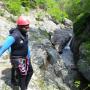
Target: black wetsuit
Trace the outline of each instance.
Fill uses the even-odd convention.
[[[21,73],[19,67],[18,69],[19,64],[18,60],[21,59],[25,59],[27,57],[28,51],[28,37],[26,33],[23,33],[16,28],[10,30],[10,35],[14,37],[15,41],[11,46],[11,51],[10,55],[12,67],[11,74],[11,83],[14,85],[19,85],[21,88],[21,90],[26,90],[26,89],[28,85],[30,80],[33,73],[32,65],[31,64],[30,60],[27,61],[29,62],[28,67],[27,73],[28,74],[24,75]],[[28,59],[30,59],[29,57]]]

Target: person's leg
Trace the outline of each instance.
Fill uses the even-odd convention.
[[[19,84],[19,85],[21,89],[19,90],[26,90],[26,87],[25,82],[26,76],[22,75],[21,74],[19,69],[17,69],[18,76]]]
[[[26,79],[25,83],[26,87],[27,88],[30,80],[33,74],[33,69],[31,63],[28,68],[28,73],[27,71]]]
[[[11,72],[11,84],[16,85],[15,74],[15,69],[12,65]]]
[[[25,82],[26,76],[21,76],[20,81],[20,86],[21,90],[26,90],[26,87]]]
[[[18,82],[16,80],[16,68],[12,67],[11,70],[11,86],[12,90],[19,90]]]
[[[12,67],[11,70],[11,84],[16,85],[18,85],[17,80],[17,69],[16,71],[17,67],[17,63],[16,60],[11,59],[11,61],[10,59]]]

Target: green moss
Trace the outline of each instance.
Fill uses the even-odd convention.
[[[6,12],[4,10],[0,10],[0,16],[4,16],[4,12]]]
[[[90,64],[90,41],[88,42],[83,43],[82,47],[83,51],[82,53],[82,57],[87,63],[88,61],[89,66]]]
[[[75,36],[77,36],[83,33],[83,32],[86,28],[87,24],[90,23],[90,13],[83,13],[79,16],[78,17],[73,25],[73,28]]]
[[[90,51],[90,42],[87,42],[85,43],[84,44],[85,49]]]

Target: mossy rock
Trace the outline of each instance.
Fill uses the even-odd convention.
[[[80,47],[80,58],[78,62],[78,66],[79,70],[83,75],[86,79],[90,81],[90,41],[88,42],[82,43],[82,45]]]
[[[81,58],[86,61],[87,61],[90,66],[90,41],[88,42],[82,43],[82,45],[80,47],[80,53],[81,57],[79,58]]]
[[[83,13],[79,15],[73,25],[73,29],[75,36],[81,35],[85,30],[88,24],[90,24],[90,13]]]

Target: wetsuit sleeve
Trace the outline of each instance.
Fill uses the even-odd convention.
[[[27,55],[30,60],[30,48],[28,46],[28,55]]]
[[[15,42],[15,38],[12,36],[8,36],[7,38],[0,49],[0,57],[11,45]]]

